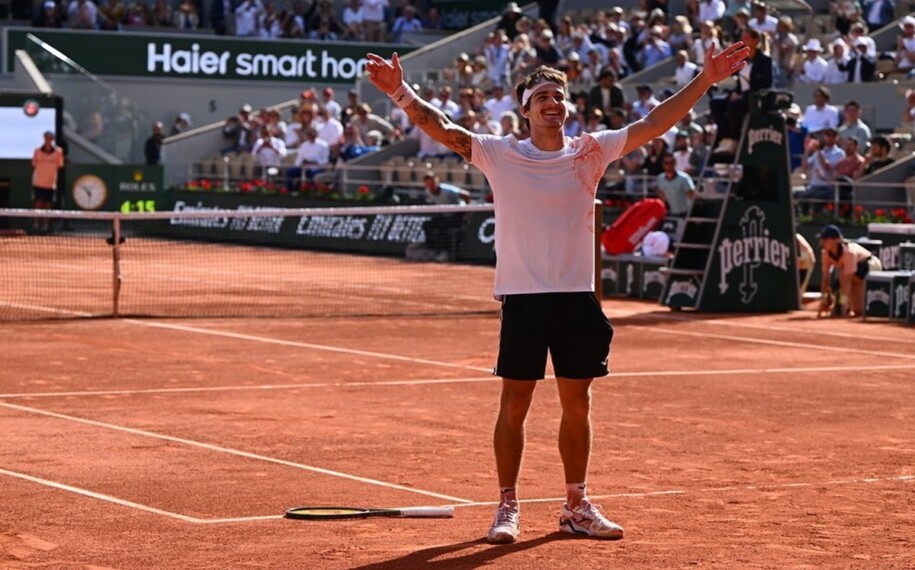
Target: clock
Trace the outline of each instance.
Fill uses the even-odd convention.
[[[97,210],[106,202],[108,195],[108,189],[106,184],[103,179],[96,175],[92,174],[85,174],[77,178],[74,182],[72,188],[72,197],[76,205],[83,210]]]

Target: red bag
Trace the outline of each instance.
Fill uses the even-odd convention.
[[[661,199],[653,198],[646,198],[632,205],[611,225],[602,233],[601,238],[602,245],[607,253],[612,255],[629,253],[633,252],[646,235],[658,226],[667,214],[667,207]]]

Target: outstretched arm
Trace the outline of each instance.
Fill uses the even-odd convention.
[[[623,155],[663,134],[684,117],[687,113],[712,85],[736,73],[746,65],[745,61],[749,55],[749,49],[744,46],[743,42],[737,42],[716,55],[713,48],[707,51],[703,70],[682,89],[653,109],[643,118],[628,126],[628,135],[626,145],[623,151]]]
[[[441,143],[471,162],[471,133],[462,127],[450,121],[441,111],[419,97],[403,80],[403,70],[400,64],[398,54],[394,53],[390,62],[375,54],[369,53],[367,57],[369,61],[366,65],[370,81],[380,90],[385,93],[400,107],[404,110],[411,121],[437,142]]]

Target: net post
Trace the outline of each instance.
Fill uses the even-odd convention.
[[[115,216],[112,221],[113,284],[112,314],[113,318],[119,318],[119,295],[121,282],[120,261],[121,229],[121,220],[119,216]]]
[[[596,298],[599,302],[603,299],[602,290],[602,279],[601,275],[602,271],[601,240],[601,236],[603,228],[603,222],[602,201],[595,199],[594,208],[594,234],[595,238],[594,259],[595,266],[594,275],[594,290]]]

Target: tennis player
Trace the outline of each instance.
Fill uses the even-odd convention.
[[[740,41],[716,55],[709,49],[701,74],[638,121],[622,129],[588,133],[572,138],[563,135],[569,95],[565,74],[550,67],[539,66],[514,88],[522,117],[530,123],[530,139],[474,134],[450,121],[439,109],[418,97],[405,80],[397,53],[389,61],[370,53],[365,67],[373,84],[389,96],[427,135],[458,153],[484,173],[493,189],[497,232],[496,247],[495,296],[502,301],[501,336],[495,374],[503,378],[500,409],[495,428],[494,445],[501,498],[487,539],[502,544],[516,541],[521,530],[517,485],[525,442],[525,421],[536,385],[545,375],[547,352],[551,353],[562,409],[558,443],[568,492],[558,527],[564,532],[610,539],[623,538],[623,528],[607,519],[588,497],[586,479],[591,450],[590,389],[594,377],[606,376],[612,329],[594,293],[594,200],[598,183],[611,162],[670,130],[712,85],[742,69],[749,52]]]

